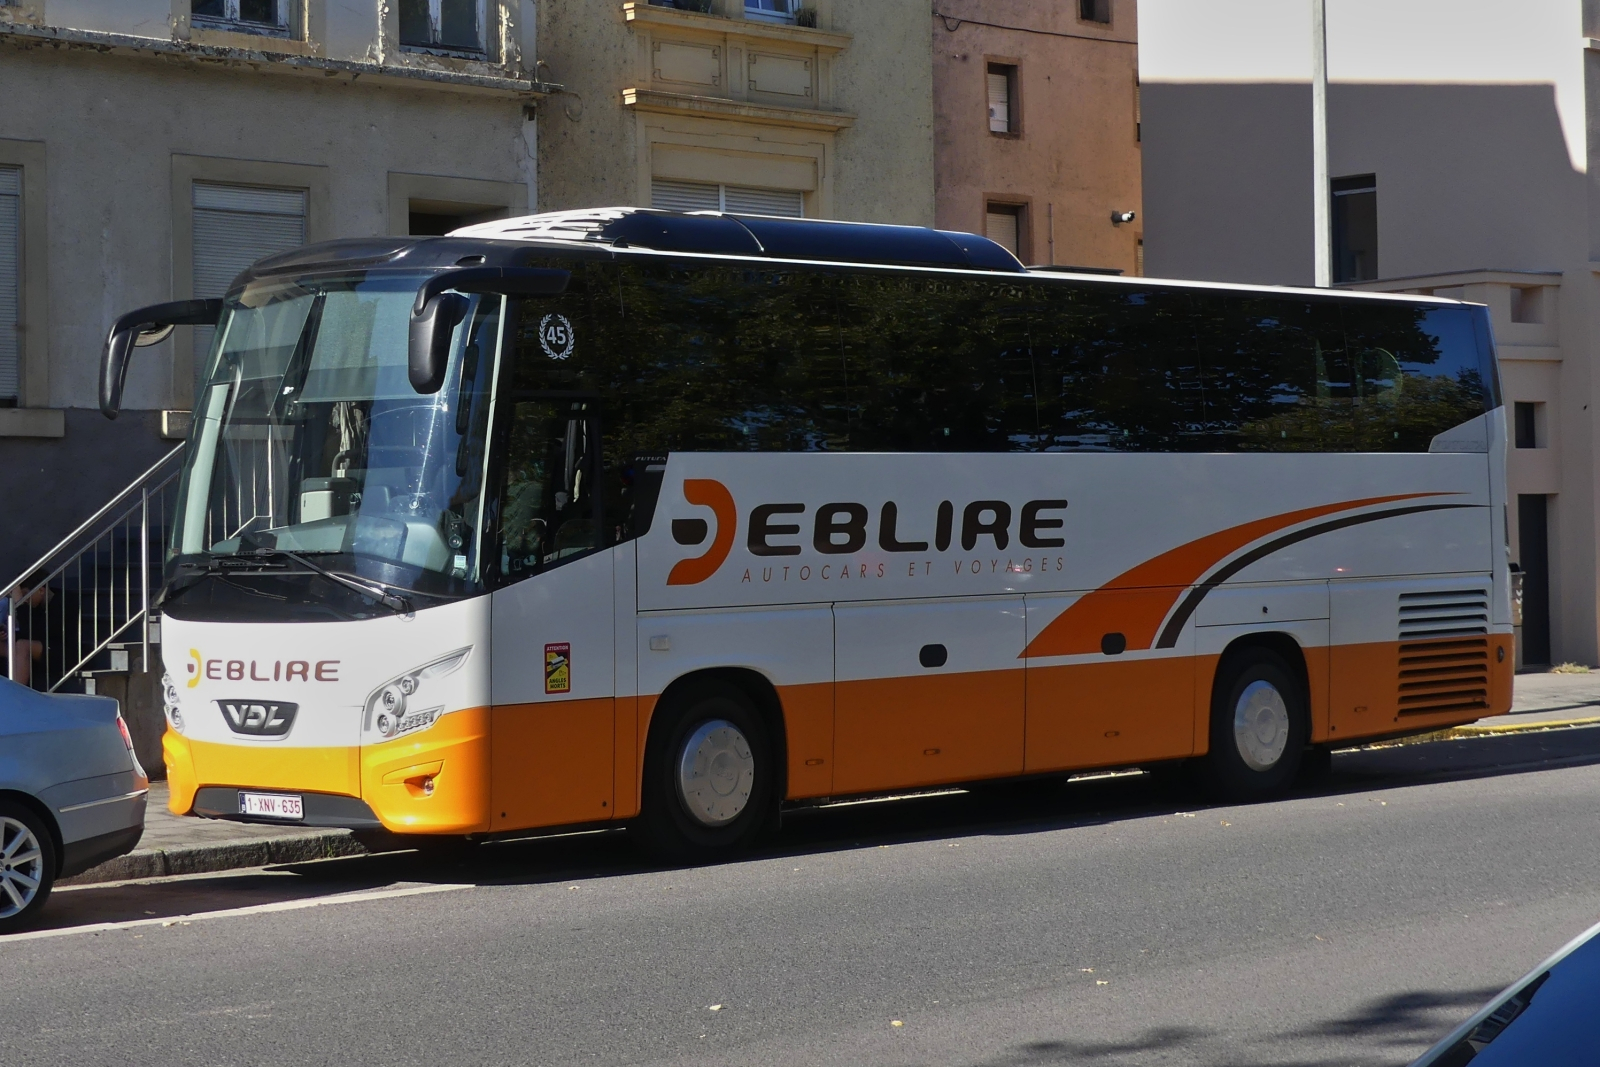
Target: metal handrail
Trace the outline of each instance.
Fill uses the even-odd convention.
[[[29,684],[53,692],[90,666],[91,662],[133,627],[140,627],[143,669],[150,669],[151,531],[164,526],[172,513],[183,447],[179,445],[149,468],[0,591],[6,597],[5,642],[7,676],[16,681],[23,672],[18,656],[19,614],[27,609],[30,625],[26,640],[42,644],[36,676],[31,646],[26,650]],[[67,605],[75,599],[76,611],[69,620]],[[42,634],[32,625],[43,614]],[[59,596],[62,603],[52,611],[52,601]],[[138,560],[130,558],[137,542]]]

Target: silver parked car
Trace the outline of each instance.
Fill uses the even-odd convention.
[[[143,832],[148,779],[134,754],[131,738],[114,698],[43,694],[0,677],[0,934],[15,931],[36,917],[57,878],[71,876],[135,848]]]

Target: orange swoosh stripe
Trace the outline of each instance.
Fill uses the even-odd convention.
[[[1259,519],[1217,532],[1179,546],[1134,567],[1076,601],[1049,624],[1027,645],[1019,658],[1099,653],[1104,634],[1119,632],[1125,636],[1128,649],[1150,649],[1162,621],[1183,592],[1220,561],[1254,541],[1288,527],[1329,514],[1382,503],[1440,495],[1436,493],[1412,493],[1360,499],[1313,507]]]
[[[685,479],[683,486],[684,497],[690,504],[711,508],[716,518],[716,533],[710,548],[701,556],[678,561],[669,573],[667,581],[668,586],[697,584],[704,581],[717,571],[728,556],[734,541],[737,522],[737,511],[732,496],[723,484],[711,479]]]

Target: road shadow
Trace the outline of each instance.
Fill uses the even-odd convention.
[[[327,896],[331,892],[351,892],[393,885],[395,878],[380,866],[344,867],[334,882],[319,878],[307,878],[294,871],[261,869],[168,879],[56,888],[30,931],[61,929],[98,924],[177,919],[182,916]]]
[[[1350,1067],[1351,1063],[1372,1067],[1405,1065],[1498,992],[1495,988],[1411,991],[1372,999],[1348,1014],[1282,1032],[1241,1040],[1214,1031],[1187,1027],[1154,1027],[1121,1041],[1087,1041],[1064,1038],[1019,1044],[990,1057],[971,1062],[970,1067],[1042,1067],[1059,1064],[1097,1063],[1114,1067],[1177,1062],[1212,1067]]]
[[[796,857],[966,836],[1026,835],[1227,806],[1197,794],[1180,774],[1160,773],[1078,780],[1044,779],[970,790],[951,789],[890,800],[795,808],[785,812],[781,831],[740,861]],[[384,875],[409,881],[533,885],[698,866],[665,864],[642,855],[622,830],[485,843],[467,857],[446,861],[409,852],[273,867],[324,882]],[[1600,729],[1572,729],[1525,735],[1506,735],[1335,753],[1328,774],[1298,783],[1286,798],[1339,795],[1600,763]]]
[[[678,868],[643,856],[624,831],[602,831],[492,842],[453,858],[407,851],[281,865],[250,871],[138,883],[60,888],[42,913],[37,930],[156,919],[410,884],[536,885],[583,881]],[[1186,788],[1182,775],[1165,773],[1078,780],[1041,780],[966,791],[950,790],[892,800],[799,808],[786,812],[781,832],[739,861],[797,857],[964,836],[1023,835],[1107,824],[1216,806]],[[1299,782],[1288,798],[1335,795],[1600,763],[1600,729],[1570,729],[1336,753],[1330,771],[1318,780]],[[1042,1046],[1026,1053],[1040,1063],[1055,1052]],[[1150,1039],[1175,1040],[1171,1032],[1162,1031]]]

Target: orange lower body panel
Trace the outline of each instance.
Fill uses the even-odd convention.
[[[1202,702],[1197,695],[1197,660],[1187,656],[1034,667],[1028,669],[1026,771],[1036,773],[1186,757],[1196,752],[1197,736],[1204,737]]]
[[[834,683],[827,682],[782,687],[779,692],[785,720],[788,759],[787,776],[787,794],[790,799],[824,796],[833,793],[834,763],[835,704]]]
[[[492,829],[499,831],[604,821],[616,817],[613,801],[615,768],[616,701],[607,697],[495,706],[492,710]]]
[[[1025,671],[1007,670],[836,683],[834,793],[844,794],[914,787],[1021,774],[1024,766]]]
[[[1337,645],[1330,648],[1328,738],[1333,744],[1360,738],[1453,725],[1510,711],[1514,670],[1513,636],[1509,634],[1491,634],[1484,638],[1448,639],[1414,642],[1383,642]]]
[[[453,834],[475,833],[489,830],[491,709],[480,706],[443,715],[433,727],[418,733],[360,749],[362,797],[388,829],[395,832]],[[434,785],[431,794],[423,787],[430,777]]]

